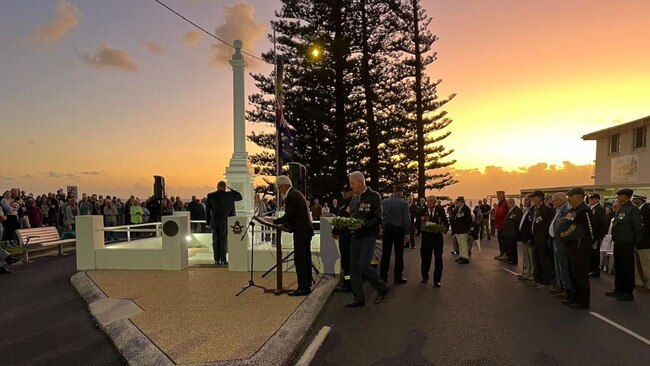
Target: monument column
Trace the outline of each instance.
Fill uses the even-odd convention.
[[[249,160],[246,150],[245,107],[246,103],[245,90],[245,68],[247,65],[241,52],[243,43],[239,40],[234,40],[233,45],[235,48],[235,52],[229,62],[233,70],[233,123],[234,151],[229,164],[226,170],[226,179],[228,185],[242,194],[243,200],[236,204],[237,215],[251,215],[253,212],[253,183],[254,179],[253,170]]]

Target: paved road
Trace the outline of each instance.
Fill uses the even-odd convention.
[[[124,361],[105,334],[96,326],[87,310],[87,306],[69,282],[70,278],[76,271],[75,255],[69,255],[64,257],[45,257],[36,259],[34,263],[11,266],[12,274],[0,276],[0,365],[123,365]]]
[[[479,256],[475,248],[471,264],[461,265],[454,262],[450,252],[451,245],[446,237],[442,288],[435,290],[431,284],[420,284],[419,265],[419,249],[405,251],[407,285],[391,285],[391,292],[384,303],[351,309],[344,308],[344,304],[352,299],[350,294],[336,294],[315,325],[300,354],[305,350],[317,332],[324,326],[331,326],[332,330],[314,357],[311,365],[579,365],[648,365],[650,361],[650,346],[583,310],[571,310],[549,294],[526,285],[501,268],[502,264],[492,259],[497,253],[496,242],[483,241],[483,255]],[[604,291],[612,287],[613,277],[607,275],[592,281],[592,311],[608,318],[650,340],[650,293],[636,294],[636,301],[624,303],[604,296]],[[516,266],[506,266],[510,270],[518,272]],[[367,295],[372,289],[366,287]]]

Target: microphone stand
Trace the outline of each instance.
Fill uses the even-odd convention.
[[[244,292],[248,289],[252,287],[258,288],[266,290],[266,288],[255,284],[253,279],[254,263],[254,251],[255,229],[255,223],[252,217],[249,223],[240,240],[243,241],[250,227],[251,230],[251,263],[249,273],[250,273],[250,277],[247,285],[242,288],[235,296],[238,296]],[[261,206],[264,202],[264,198],[266,195],[265,193],[254,211],[254,218],[257,214]]]

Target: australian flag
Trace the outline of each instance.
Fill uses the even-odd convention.
[[[284,116],[282,108],[278,108],[277,113],[277,124],[278,122],[277,130],[279,134],[280,138],[280,146],[279,146],[281,158],[285,161],[291,162],[293,159],[294,146],[290,132],[290,130],[286,120]]]

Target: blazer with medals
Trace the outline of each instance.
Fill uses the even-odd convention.
[[[606,213],[604,207],[599,203],[594,206],[591,210],[593,214],[593,226],[597,240],[601,240],[607,233],[609,227],[609,223],[607,221],[606,217]]]
[[[542,202],[539,207],[531,209],[534,210],[532,226],[532,236],[533,242],[537,245],[547,245],[549,236],[549,228],[555,215],[555,211],[547,205]]]
[[[512,209],[510,209],[504,220],[503,227],[502,229],[504,236],[511,238],[519,238],[519,225],[522,219],[523,215],[523,211],[519,207],[515,205]]]
[[[583,202],[576,207],[572,207],[562,218],[562,224],[559,230],[560,238],[564,243],[583,242],[590,246],[598,240],[593,224],[594,220],[592,210]]]
[[[294,235],[294,237],[307,238],[311,238],[314,234],[314,230],[306,200],[303,194],[292,186],[287,193],[285,200],[285,214],[281,217],[274,219],[274,223],[279,225],[286,224]]]
[[[353,236],[358,238],[367,237],[378,237],[382,222],[382,207],[381,198],[379,194],[367,187],[361,194],[360,194],[353,197],[350,203],[350,217],[362,220],[363,224],[361,228],[353,231]]]
[[[461,207],[456,209],[453,214],[451,218],[451,226],[453,234],[467,234],[470,230],[472,226],[473,221],[471,212],[469,207],[465,204]]]
[[[428,207],[421,210],[419,214],[419,219],[421,223],[430,222],[440,225],[444,226],[445,230],[445,234],[448,230],[450,225],[444,209],[441,205],[436,205],[433,209],[432,215]],[[436,233],[432,233],[422,232],[423,235],[436,235]]]

